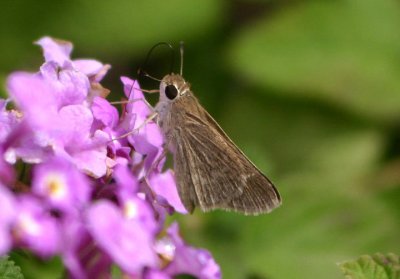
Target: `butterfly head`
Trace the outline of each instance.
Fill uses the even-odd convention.
[[[178,98],[187,94],[189,94],[190,90],[190,84],[184,80],[184,79],[181,75],[172,73],[172,74],[165,75],[160,84],[160,101],[169,101],[171,102]]]

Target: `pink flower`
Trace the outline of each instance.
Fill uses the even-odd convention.
[[[70,56],[72,49],[72,43],[45,37],[36,42],[42,47],[45,61],[37,73],[15,72],[8,77],[7,86],[10,99],[14,104],[15,110],[7,110],[7,100],[0,100],[0,257],[14,248],[23,248],[43,258],[60,255],[70,277],[75,279],[96,278],[111,278],[111,268],[117,265],[125,275],[134,278],[159,279],[171,278],[179,274],[189,274],[206,279],[220,279],[219,268],[208,251],[188,246],[179,236],[177,224],[173,224],[163,237],[166,216],[175,212],[187,213],[179,198],[172,169],[163,171],[165,158],[160,158],[163,152],[164,141],[161,131],[154,121],[147,120],[153,111],[147,104],[137,82],[125,77],[121,78],[128,101],[121,115],[105,98],[108,91],[99,84],[110,67],[95,60],[88,59],[72,60]],[[171,261],[167,267],[162,266],[159,256],[168,256]]]

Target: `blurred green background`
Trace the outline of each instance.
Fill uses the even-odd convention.
[[[255,217],[247,217],[232,213],[218,212],[179,217],[184,236],[189,243],[210,250],[222,268],[224,278],[245,278],[250,279],[273,278],[343,278],[336,263],[367,253],[400,251],[400,2],[392,0],[363,0],[287,1],[147,0],[87,1],[82,0],[40,1],[3,0],[0,5],[0,74],[1,84],[10,72],[19,69],[36,71],[42,60],[40,49],[31,43],[45,34],[72,41],[75,46],[73,57],[95,58],[113,67],[102,84],[112,90],[111,99],[122,97],[121,75],[135,76],[149,49],[157,42],[166,41],[176,44],[181,40],[185,41],[184,74],[201,102],[242,149],[276,184],[283,197],[283,205],[271,214]],[[154,55],[147,71],[160,78],[170,67],[168,50]],[[21,266],[28,278],[56,278],[57,263],[40,271],[33,264]],[[156,88],[158,84],[144,80],[146,88]],[[175,65],[179,64],[178,54]]]

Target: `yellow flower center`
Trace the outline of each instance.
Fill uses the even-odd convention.
[[[40,227],[36,221],[30,215],[26,214],[21,214],[18,221],[18,231],[27,233],[28,234],[33,236],[38,235],[39,235],[41,230]]]
[[[48,193],[51,198],[58,199],[64,198],[67,192],[67,189],[65,181],[60,175],[56,174],[50,174],[46,177],[45,182],[46,187]]]
[[[126,202],[125,203],[123,209],[124,216],[128,219],[132,219],[136,217],[138,213],[137,205],[133,202],[132,201],[128,201]]]

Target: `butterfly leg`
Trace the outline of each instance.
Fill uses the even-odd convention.
[[[137,132],[146,125],[153,120],[158,116],[158,113],[156,112],[154,112],[144,121],[136,128],[124,134],[123,134],[116,138],[112,139],[112,141],[114,140],[118,140],[124,138],[128,136],[136,133]]]
[[[163,149],[160,155],[157,156],[151,165],[147,172],[146,176],[147,178],[150,174],[152,172],[157,169],[158,169],[158,166],[162,160],[166,157],[168,151],[166,147],[167,146],[163,146]]]
[[[154,109],[148,101],[144,98],[134,98],[134,99],[119,101],[114,101],[109,103],[113,105],[123,104],[127,104],[134,103],[140,101],[141,101],[148,106],[149,109],[153,112],[154,112]]]
[[[156,157],[149,168],[145,173],[143,177],[140,180],[140,182],[144,182],[145,188],[145,193],[151,197],[150,199],[155,203],[158,203],[157,195],[156,194],[153,190],[150,183],[149,178],[150,174],[156,169],[158,169],[158,166],[162,160],[166,157],[167,152],[167,148],[163,148],[162,153]],[[164,206],[166,206],[162,204],[158,205]]]
[[[158,169],[158,166],[161,162],[166,156],[168,152],[167,145],[168,144],[164,144],[162,148],[163,148],[161,154],[157,155],[155,159],[153,161],[149,168],[144,175],[145,176],[141,179],[145,181],[147,185],[150,185],[148,179],[150,175],[153,171]]]

